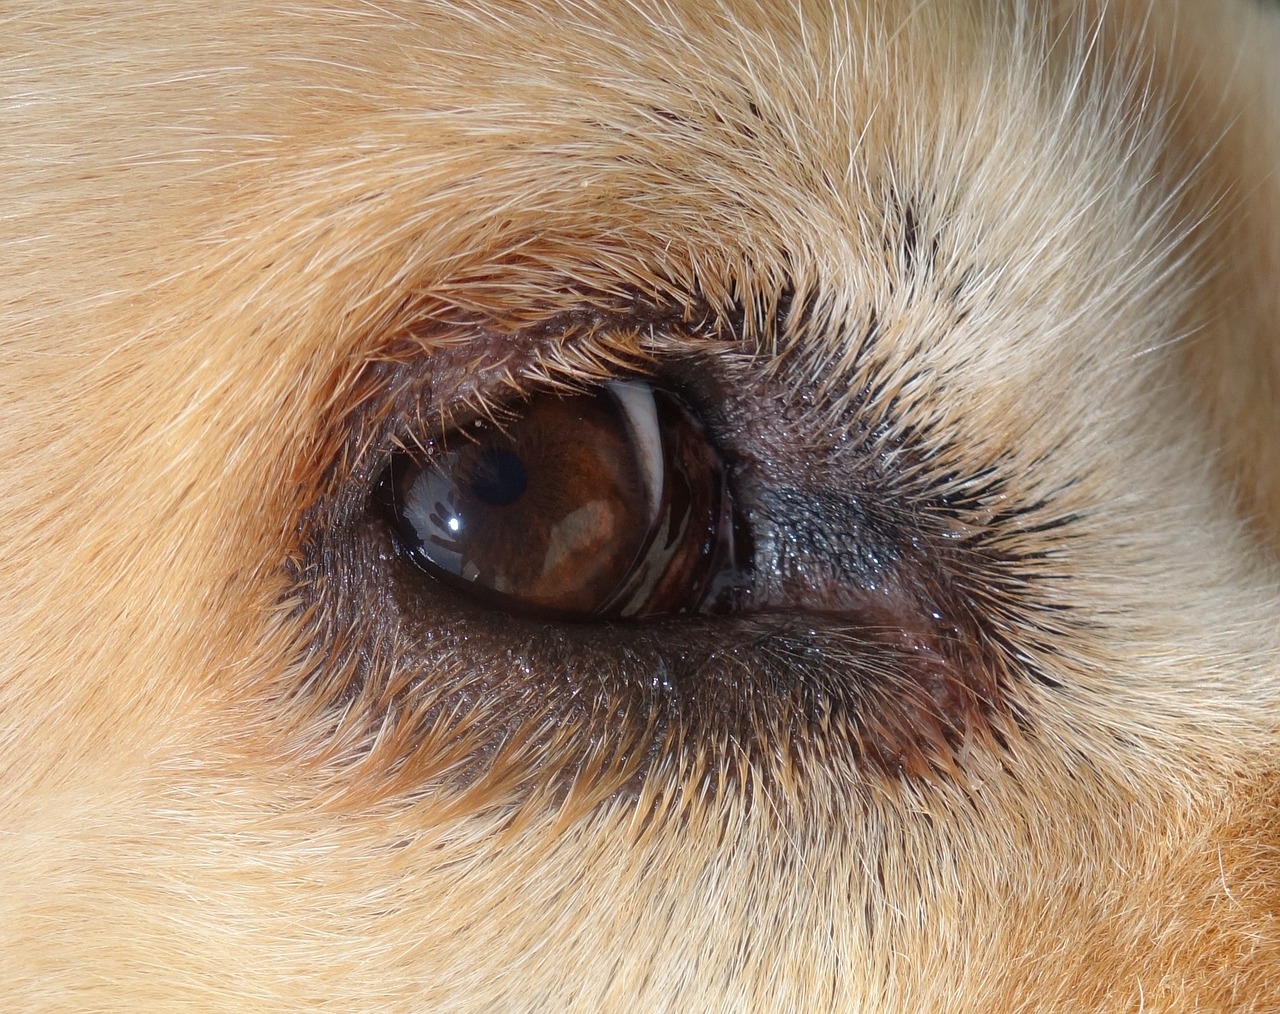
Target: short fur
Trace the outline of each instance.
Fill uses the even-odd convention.
[[[1280,993],[1280,581],[1280,33],[1275,12],[1242,2],[937,0],[388,1],[47,4],[10,3],[0,35],[4,272],[0,284],[0,1009],[35,1010],[1274,1010]],[[795,558],[772,613],[575,627],[499,616],[409,575],[369,500],[391,450],[551,387],[578,388],[636,371],[675,377],[701,393],[747,497],[787,487],[778,517],[853,517],[899,552],[887,589],[856,587],[818,553]]]

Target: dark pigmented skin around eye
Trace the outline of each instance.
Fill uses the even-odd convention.
[[[966,481],[903,464],[925,457],[923,447],[844,444],[816,456],[806,420],[776,412],[776,378],[743,385],[712,358],[680,361],[669,374],[696,407],[729,470],[736,537],[744,555],[743,572],[713,614],[570,622],[505,610],[427,576],[405,558],[402,540],[372,492],[342,500],[305,549],[298,587],[317,620],[316,638],[345,663],[309,686],[322,704],[372,729],[394,727],[397,758],[376,765],[387,792],[413,791],[436,780],[473,782],[492,776],[496,758],[518,750],[531,788],[547,770],[568,781],[586,767],[615,792],[637,787],[656,769],[681,769],[714,782],[801,776],[863,784],[868,774],[890,780],[953,775],[960,756],[980,742],[994,749],[1023,730],[1016,686],[1040,678],[1016,632],[1033,631],[1034,565],[1000,544],[1000,525],[950,524],[989,500],[1005,500],[991,475]],[[345,486],[372,491],[387,459],[373,452]]]

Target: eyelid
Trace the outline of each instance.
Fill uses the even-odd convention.
[[[579,293],[577,306],[515,323],[481,315],[413,324],[383,346],[375,361],[396,371],[420,374],[417,386],[425,390],[425,400],[439,416],[436,433],[467,423],[469,417],[488,417],[503,403],[542,392],[580,392],[613,382],[648,378],[670,363],[712,355],[727,348],[742,350],[741,324],[713,310],[702,293],[674,291],[656,301],[652,294],[624,290]]]

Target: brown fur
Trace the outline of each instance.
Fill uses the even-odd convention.
[[[701,2],[310,2],[280,6],[226,3],[10,4],[0,41],[4,276],[0,284],[0,533],[0,1008],[7,1010],[1272,1010],[1280,993],[1280,589],[1273,557],[1280,535],[1280,18],[1243,2]],[[535,392],[664,368],[699,378],[750,481],[857,497],[911,549],[883,587],[847,589],[809,560],[770,613],[582,627],[503,617],[408,575],[367,503],[390,451]]]

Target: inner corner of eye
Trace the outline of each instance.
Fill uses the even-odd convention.
[[[503,407],[503,425],[470,427],[463,438],[447,433],[418,438],[412,449],[394,453],[379,485],[378,503],[393,532],[402,557],[426,580],[439,582],[489,607],[533,616],[567,620],[604,620],[710,610],[725,594],[738,570],[733,533],[733,510],[726,469],[705,425],[679,396],[643,379],[612,380],[582,394],[542,393]]]

